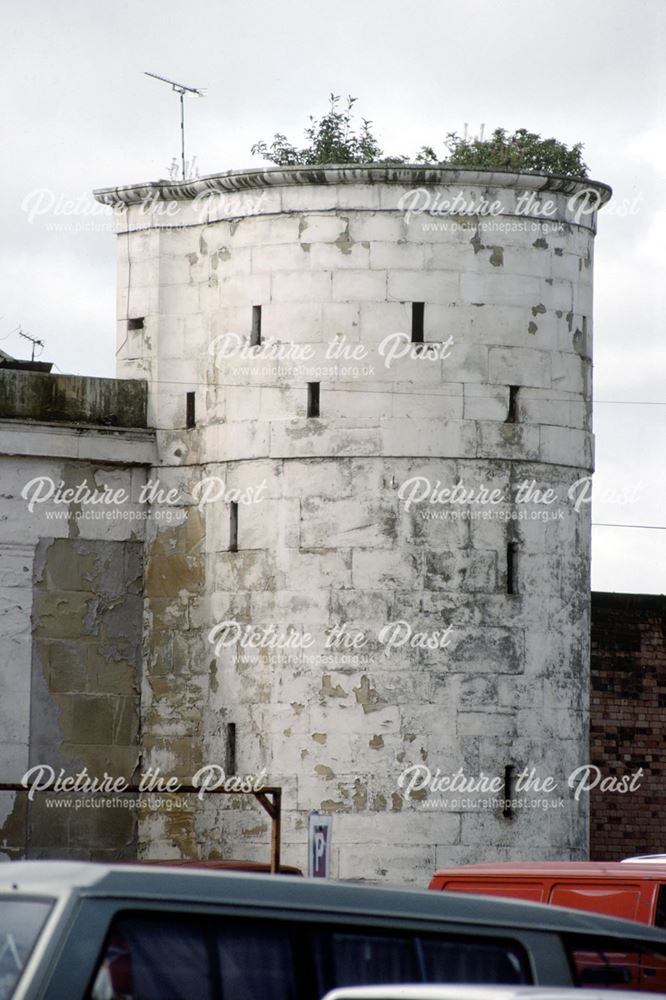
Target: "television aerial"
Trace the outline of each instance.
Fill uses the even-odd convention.
[[[44,342],[40,339],[32,337],[30,334],[24,332],[20,324],[19,326],[14,332],[18,333],[19,336],[29,341],[32,346],[31,362],[35,362],[35,350],[37,346],[41,347],[42,351],[45,346]]]
[[[179,94],[180,102],[181,142],[181,156],[182,180],[186,181],[185,142],[184,115],[184,97],[186,93],[191,93],[204,98],[206,90],[191,87],[184,85],[150,72],[144,70],[144,74],[171,85],[173,91]]]

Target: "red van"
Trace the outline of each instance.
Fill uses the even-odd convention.
[[[429,889],[508,897],[584,910],[641,922],[666,929],[666,863],[576,862],[526,862],[461,866],[437,871],[430,882]]]

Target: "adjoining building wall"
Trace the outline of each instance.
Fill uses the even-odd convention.
[[[75,775],[85,767],[91,778],[102,779],[105,774],[132,781],[141,760],[139,743],[143,598],[143,541],[69,538],[41,538],[37,544],[33,564],[32,654],[29,767],[44,765]],[[136,810],[123,804],[108,806],[88,795],[89,806],[65,808],[53,802],[63,796],[38,794],[28,808],[28,857],[85,857],[114,860],[136,857]]]
[[[149,474],[185,498],[181,525],[148,525],[146,560],[147,643],[144,652],[143,738],[147,762],[186,779],[208,761],[284,785],[284,860],[304,866],[308,812],[334,812],[333,875],[423,883],[435,865],[509,857],[584,858],[589,822],[584,802],[546,812],[475,806],[425,787],[408,796],[402,772],[500,776],[507,790],[524,767],[563,778],[588,755],[589,507],[575,509],[568,490],[591,473],[592,256],[596,214],[579,210],[587,188],[606,201],[609,189],[556,178],[410,167],[268,170],[219,175],[190,185],[161,184],[97,192],[99,199],[124,209],[119,225],[118,374],[147,378],[149,420],[156,423],[159,461]],[[140,824],[146,854],[265,856],[268,824],[254,812],[207,803],[187,816],[152,815]],[[468,507],[407,500],[410,479],[430,487],[498,490],[505,499],[491,510],[482,500]],[[415,208],[457,199],[478,209],[436,216]],[[518,505],[515,491],[530,482],[554,498]],[[202,502],[202,480],[224,484],[216,498]],[[408,629],[408,640],[389,649],[386,635]],[[276,634],[292,637],[282,650],[269,642]],[[500,206],[491,219],[478,206],[484,201]],[[408,348],[402,356],[387,359],[391,344]],[[260,329],[262,350],[247,351]],[[408,342],[421,328],[425,347]]]
[[[41,398],[41,381],[33,393],[27,381],[49,378],[39,373],[11,372],[22,379],[21,401],[0,424],[0,782],[19,783],[28,769],[41,764],[72,777],[85,768],[92,777],[108,774],[130,778],[140,760],[139,722],[142,616],[143,544],[146,506],[136,502],[154,458],[154,435],[146,429],[115,430],[71,420],[75,408],[100,395],[87,379],[64,378],[59,385],[71,389],[74,399],[61,396],[59,414],[24,413],[25,400]],[[51,808],[40,794],[30,803],[25,793],[0,793],[0,856],[19,857],[122,858],[136,855],[136,817],[131,809],[77,809],[76,803]],[[142,394],[135,383],[110,392],[110,380],[104,380],[109,417],[118,412],[115,402]],[[89,503],[84,498],[84,490],[100,495],[104,491],[127,491],[128,503]],[[94,416],[102,423],[105,411],[97,410]],[[80,491],[75,500],[66,491]]]
[[[129,380],[97,378],[0,368],[0,419],[5,418],[43,422],[66,422],[135,428],[146,428],[146,384],[137,379]]]
[[[600,767],[605,776],[635,774],[642,769],[636,789],[626,794],[591,791],[590,856],[592,860],[620,860],[631,855],[664,853],[664,819],[666,807],[666,602],[665,596],[592,592],[591,687],[591,763]]]

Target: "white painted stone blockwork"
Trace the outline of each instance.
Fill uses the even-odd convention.
[[[126,208],[119,223],[118,374],[148,378],[160,458],[149,475],[179,487],[187,514],[181,527],[148,526],[142,739],[146,763],[189,778],[204,762],[227,764],[228,723],[236,724],[235,771],[266,774],[284,789],[283,860],[304,866],[308,811],[334,812],[334,875],[425,885],[436,864],[509,858],[584,858],[588,846],[585,802],[516,807],[511,816],[481,795],[406,793],[400,774],[417,764],[432,774],[501,777],[530,766],[561,781],[588,757],[589,507],[575,508],[568,490],[591,471],[592,252],[597,214],[580,212],[584,184],[552,178],[426,168],[296,168],[221,175],[183,187],[166,185],[99,192],[100,199]],[[141,841],[148,857],[194,854],[265,858],[269,824],[260,811],[208,802],[186,818],[165,813],[143,818]],[[456,485],[503,495],[498,505],[435,503],[432,494]],[[417,206],[453,200],[459,192],[468,204],[497,203],[499,211],[432,215]],[[206,476],[225,482],[225,497],[202,505],[191,491]],[[553,492],[549,503],[515,503],[516,490],[526,481]],[[264,484],[259,503],[239,503],[235,540],[229,498]],[[413,303],[423,303],[423,346],[411,346]],[[243,354],[257,317],[260,306],[262,352]],[[268,636],[299,636],[303,648],[271,649]],[[308,383],[319,383],[319,416],[308,416]],[[186,427],[186,393],[194,393],[195,427]],[[342,628],[353,648],[331,644]],[[127,331],[132,316],[144,319],[142,331]],[[534,197],[529,212],[520,212],[521,197]],[[159,212],[171,200],[177,207],[171,217]]]

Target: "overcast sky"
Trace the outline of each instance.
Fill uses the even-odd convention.
[[[615,199],[600,217],[595,266],[595,415],[597,467],[593,521],[666,526],[666,373],[664,252],[666,168],[665,92],[666,0],[338,0],[333,4],[262,0],[251,3],[203,0],[193,6],[168,0],[62,0],[28,0],[20,4],[1,0],[3,226],[1,244],[0,350],[25,357],[27,345],[13,331],[19,326],[47,343],[42,357],[67,373],[114,375],[115,239],[104,215],[58,215],[58,204],[75,198],[90,209],[92,188],[165,178],[179,149],[178,99],[168,87],[143,75],[145,69],[208,91],[206,98],[187,98],[187,138],[201,174],[261,164],[250,155],[251,144],[280,130],[300,144],[308,115],[324,113],[330,91],[357,96],[359,113],[370,119],[386,153],[414,154],[425,143],[442,150],[445,133],[469,128],[522,127],[571,143],[582,141],[592,177],[612,184]],[[592,585],[594,589],[663,594],[666,589],[666,531],[594,527]],[[633,504],[602,502],[602,494],[633,488]],[[662,405],[624,405],[608,401],[660,401]]]

